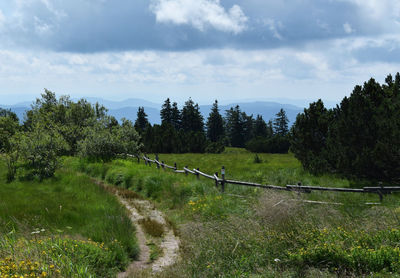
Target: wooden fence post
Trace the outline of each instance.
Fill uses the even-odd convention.
[[[199,179],[200,176],[198,172],[196,172],[197,179]],[[197,168],[197,171],[199,171],[199,168]]]
[[[159,162],[159,158],[157,153],[155,156],[155,157],[157,169],[160,169],[160,166],[158,162]]]
[[[164,161],[161,161],[162,164],[161,165],[163,170],[165,170],[165,166]]]
[[[383,200],[383,190],[381,190],[378,189],[377,192],[379,196],[380,200],[381,203]],[[382,182],[379,182],[380,189],[381,187],[383,189],[383,185]]]
[[[185,172],[186,177],[188,174],[187,170],[186,170],[188,166],[186,165],[184,170]]]
[[[226,167],[222,166],[221,171],[221,175],[222,179],[221,184],[221,191],[224,192],[225,188],[225,168]]]
[[[177,163],[175,161],[174,166],[174,171],[178,170],[177,169]]]
[[[300,183],[299,181],[298,184],[297,184],[299,188],[298,191],[298,195],[301,195],[301,190],[300,189],[302,185],[301,181]]]
[[[147,167],[147,162],[146,157],[144,157],[145,164]]]
[[[218,181],[216,178],[215,183],[217,189],[218,187]],[[218,172],[215,172],[215,176],[218,177]]]

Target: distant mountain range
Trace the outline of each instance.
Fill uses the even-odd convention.
[[[136,119],[136,114],[139,107],[143,106],[149,120],[153,124],[158,124],[161,122],[160,115],[161,104],[155,103],[141,99],[129,99],[121,101],[112,101],[99,98],[88,97],[87,100],[93,104],[97,102],[103,105],[108,109],[108,113],[119,120],[124,117],[134,122]],[[225,110],[229,110],[232,107],[239,105],[241,110],[254,117],[258,114],[262,116],[265,121],[272,120],[282,107],[286,111],[289,121],[289,125],[293,124],[298,113],[303,112],[304,108],[289,104],[284,104],[276,102],[264,101],[254,101],[252,102],[236,102],[226,105],[219,105],[220,112],[224,117],[225,113]],[[13,105],[0,105],[3,108],[10,109],[17,114],[21,121],[24,119],[25,112],[30,109],[30,102],[23,102]],[[200,105],[200,111],[206,121],[212,106],[212,105]]]

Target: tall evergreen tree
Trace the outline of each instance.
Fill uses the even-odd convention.
[[[188,101],[186,101],[181,113],[181,125],[183,130],[185,131],[204,132],[204,126],[203,117],[200,112],[198,104],[194,104],[193,100],[190,97]]]
[[[276,135],[284,136],[288,134],[289,129],[288,128],[288,123],[289,121],[286,115],[286,114],[285,110],[281,108],[279,112],[277,113],[273,123],[274,129]]]
[[[167,123],[172,124],[172,108],[171,103],[169,98],[167,98],[162,106],[162,108],[160,112],[161,119],[161,123]]]
[[[291,149],[295,154],[295,155],[302,163],[304,168],[314,173],[319,173],[330,170],[331,168],[327,151],[327,143],[329,127],[332,123],[333,115],[330,111],[325,108],[323,103],[320,98],[318,101],[310,104],[309,108],[304,109],[304,113],[298,114],[295,123],[292,128],[290,137]]]
[[[254,122],[254,136],[257,137],[267,137],[268,135],[268,131],[266,122],[264,120],[261,115],[257,115],[257,116]]]
[[[230,141],[231,146],[236,147],[243,147],[245,143],[245,119],[243,118],[243,114],[240,109],[239,105],[238,105],[234,108],[232,107],[228,110],[226,110],[226,129],[229,141]]]
[[[244,143],[245,143],[250,140],[254,137],[254,132],[253,128],[254,126],[254,122],[253,115],[248,116],[245,112],[242,112],[242,117],[244,121]]]
[[[178,106],[176,102],[173,102],[171,112],[171,123],[173,127],[177,130],[179,130],[181,127],[181,114],[178,108]]]
[[[149,122],[147,116],[147,115],[144,110],[144,107],[139,107],[137,113],[137,118],[134,125],[135,129],[140,133],[142,133],[146,128],[149,124]]]
[[[215,101],[212,108],[206,123],[207,129],[207,138],[212,142],[217,142],[223,139],[225,131],[224,130],[224,124],[223,119],[219,112],[218,103],[217,99]]]

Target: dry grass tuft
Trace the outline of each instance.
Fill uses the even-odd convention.
[[[165,230],[165,228],[163,224],[149,217],[142,219],[139,222],[142,226],[147,234],[149,234],[154,237],[160,237],[164,234]]]

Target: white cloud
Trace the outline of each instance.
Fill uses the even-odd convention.
[[[346,34],[350,34],[354,32],[354,30],[348,22],[347,22],[343,24],[343,28]]]
[[[355,4],[358,6],[363,18],[367,21],[371,20],[376,22],[384,30],[390,31],[398,33],[399,24],[400,16],[400,1],[396,0],[344,0]],[[392,24],[395,22],[396,24]]]
[[[0,31],[2,29],[5,24],[5,20],[6,20],[4,15],[0,9]]]
[[[157,22],[166,23],[171,23],[179,25],[189,24],[203,32],[208,27],[212,27],[218,30],[226,32],[232,32],[237,34],[246,29],[246,23],[248,19],[238,5],[233,5],[227,12],[220,4],[219,0],[154,0],[150,7],[152,11],[156,16]]]
[[[283,38],[279,31],[279,29],[282,29],[283,25],[280,21],[276,22],[272,19],[269,19],[265,21],[264,24],[267,25],[273,36],[279,40],[283,40]]]

